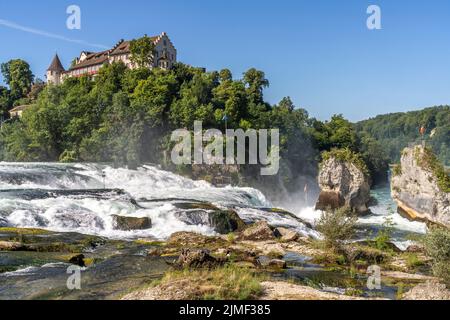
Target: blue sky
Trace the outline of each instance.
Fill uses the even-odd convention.
[[[121,38],[136,38],[146,33],[151,35],[166,31],[177,47],[180,61],[212,70],[228,67],[237,78],[248,68],[255,67],[264,71],[271,84],[265,93],[267,101],[275,103],[285,96],[291,96],[297,106],[305,108],[315,117],[325,119],[336,113],[341,113],[353,121],[384,113],[412,110],[440,104],[450,104],[450,1],[374,0],[226,0],[131,0],[123,1],[89,0],[46,0],[34,1],[17,0],[13,1],[0,1],[0,63],[16,57],[29,61],[35,75],[42,78],[55,52],[59,54],[66,67],[81,50],[101,50],[88,44],[112,46]],[[73,3],[80,6],[82,14],[82,30],[68,30],[66,26],[66,8]],[[371,4],[380,5],[382,12],[382,30],[368,30],[366,26],[367,8]],[[75,43],[7,27],[12,23],[71,39],[81,40],[85,43]]]

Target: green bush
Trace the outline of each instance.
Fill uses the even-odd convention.
[[[418,267],[422,266],[424,263],[423,261],[419,259],[418,255],[415,253],[406,253],[405,256],[406,260],[406,264],[408,268],[408,269],[413,270]]]
[[[392,173],[394,177],[399,176],[403,175],[402,174],[402,169],[401,164],[397,164],[393,166]]]
[[[185,280],[190,284],[182,283],[192,288],[189,290],[190,300],[250,300],[255,299],[262,294],[261,281],[263,281],[263,277],[247,269],[230,264],[223,267],[212,270],[186,270],[178,271],[174,270],[165,273],[164,277],[160,280],[153,283],[153,285],[170,285],[175,286],[178,280]]]
[[[424,238],[423,241],[427,255],[432,259],[432,269],[435,276],[443,278],[445,281],[450,282],[450,230],[440,227],[433,227],[429,232]]]
[[[326,161],[332,158],[335,158],[342,161],[348,162],[353,164],[367,176],[369,175],[369,171],[365,162],[360,154],[354,152],[348,148],[340,149],[335,148],[330,151],[326,151],[322,153],[322,160],[323,158],[322,164]]]
[[[392,220],[393,219],[389,217],[387,218],[386,218],[383,224],[381,229],[379,230],[377,235],[374,239],[375,245],[376,248],[380,250],[390,250],[391,248],[390,243],[392,239],[392,234],[394,230],[394,224]]]
[[[325,244],[329,247],[333,249],[339,249],[341,243],[352,238],[355,232],[355,227],[357,220],[356,216],[352,215],[351,211],[348,207],[344,207],[336,210],[327,209],[316,223],[316,229],[323,235]]]

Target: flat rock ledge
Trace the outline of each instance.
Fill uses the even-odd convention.
[[[268,281],[260,283],[263,289],[263,294],[258,300],[369,300],[366,298],[354,297],[325,292],[309,287],[278,281]],[[154,287],[143,289],[126,295],[122,297],[122,300],[185,300],[189,299],[192,290],[198,290],[198,288],[192,288],[196,286],[187,280],[179,280],[171,283]]]
[[[450,290],[447,289],[445,284],[442,284],[437,281],[428,281],[425,283],[419,284],[409,291],[403,296],[403,300],[450,300]]]
[[[275,282],[271,281],[261,282],[264,294],[260,297],[260,300],[370,300],[366,298],[348,296],[325,292],[310,287],[279,281]]]

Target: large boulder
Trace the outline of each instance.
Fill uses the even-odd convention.
[[[175,266],[181,269],[192,269],[201,268],[210,269],[215,268],[223,264],[225,260],[218,259],[210,255],[210,251],[203,249],[182,249],[181,253],[178,260],[175,264]]]
[[[275,229],[274,233],[276,237],[278,237],[281,242],[292,242],[298,240],[300,236],[296,231],[282,227],[279,227]]]
[[[231,210],[186,210],[178,212],[175,214],[177,218],[186,223],[190,225],[206,225],[212,227],[214,231],[220,234],[227,234],[235,231],[239,231],[245,228],[245,223],[238,215],[235,211]]]
[[[240,240],[249,241],[263,241],[274,240],[275,236],[274,232],[270,227],[266,221],[260,221],[250,226],[241,233],[239,237]]]
[[[391,180],[391,193],[393,198],[397,203],[399,213],[404,215],[414,220],[427,221],[450,227],[450,192],[448,192],[448,181],[450,179],[442,166],[434,155],[431,150],[422,146],[416,146],[411,148],[407,148],[402,152],[401,163],[394,168]]]
[[[69,263],[82,267],[86,267],[85,260],[84,261],[85,257],[83,254],[79,254],[74,256],[69,259]]]
[[[431,280],[424,283],[419,284],[403,295],[403,300],[439,300],[450,300],[450,290],[448,290],[445,284],[440,283],[436,280]]]
[[[316,210],[326,210],[327,208],[336,209],[344,206],[348,207],[354,212],[360,214],[364,214],[368,212],[368,205],[370,201],[370,185],[369,178],[363,170],[350,161],[331,156],[321,164],[318,180],[321,191],[316,206]]]
[[[0,241],[0,251],[18,251],[24,248],[24,247],[21,243],[17,242],[5,241]]]
[[[126,231],[137,230],[143,230],[150,229],[152,226],[151,219],[147,217],[140,218],[134,217],[120,216],[116,215],[112,215],[113,223],[115,229],[118,230]]]
[[[286,261],[279,259],[272,259],[268,257],[264,256],[260,256],[262,257],[258,257],[257,261],[256,261],[258,266],[265,268],[281,269],[285,269],[287,268],[287,264]]]

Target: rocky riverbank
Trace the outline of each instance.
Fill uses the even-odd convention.
[[[332,252],[322,246],[319,241],[277,228],[262,222],[250,226],[233,234],[209,237],[194,233],[184,232],[175,233],[166,241],[160,243],[149,238],[131,241],[113,240],[74,233],[58,233],[35,229],[0,228],[1,299],[204,299],[213,298],[236,299],[392,299],[401,298],[404,293],[416,285],[432,279],[426,258],[420,254],[421,267],[417,268],[408,263],[409,253],[391,251],[383,252],[367,244],[351,244],[339,253]],[[367,267],[377,261],[383,270],[381,290],[371,291],[366,288]],[[67,268],[71,265],[81,266],[81,290],[70,290],[66,288]],[[33,286],[26,285],[32,282]]]

